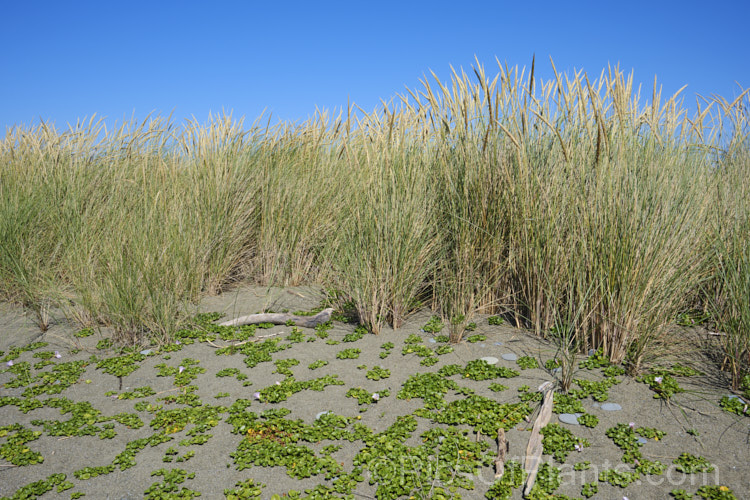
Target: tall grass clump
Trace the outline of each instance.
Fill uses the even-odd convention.
[[[45,124],[33,130],[14,129],[3,142],[2,159],[3,190],[14,196],[3,196],[0,209],[4,215],[2,246],[8,250],[1,264],[2,286],[7,298],[38,309],[52,302],[79,322],[112,326],[122,341],[137,341],[145,334],[164,340],[188,317],[190,306],[202,293],[214,292],[233,277],[254,251],[257,209],[252,168],[246,168],[254,149],[243,143],[242,125],[224,116],[203,129],[190,124],[179,136],[162,118],[127,124],[108,134],[98,122],[60,133]]]
[[[257,282],[290,285],[321,281],[328,272],[321,256],[336,234],[336,220],[342,209],[342,201],[349,185],[349,180],[340,160],[342,124],[340,117],[333,125],[327,113],[321,112],[301,125],[282,125],[268,134],[256,158],[257,180],[259,207],[257,253],[252,264]]]
[[[335,276],[334,284],[355,301],[359,320],[377,334],[386,322],[398,329],[406,316],[415,309],[434,267],[437,254],[434,183],[430,175],[430,150],[424,148],[417,129],[411,128],[413,115],[406,111],[389,110],[385,105],[382,114],[374,113],[365,117],[345,143],[341,152],[344,167],[339,172],[348,177],[349,183],[337,222],[338,236],[330,249],[330,260]]]
[[[60,268],[71,246],[80,239],[85,217],[82,213],[92,194],[91,179],[74,173],[74,168],[83,169],[87,161],[86,155],[94,151],[97,124],[92,120],[87,123],[79,123],[76,129],[68,134],[60,134],[51,126],[43,123],[35,127],[10,131],[0,145],[0,251],[0,294],[4,300],[20,303],[32,312],[34,319],[42,330],[47,330],[51,320],[51,310],[63,297],[63,289],[60,285]]]
[[[599,348],[615,362],[624,362],[633,374],[675,345],[670,326],[677,314],[702,305],[724,332],[725,365],[736,383],[748,370],[748,228],[748,116],[741,97],[730,103],[719,97],[699,101],[698,111],[689,118],[679,92],[664,99],[657,85],[646,95],[618,68],[609,68],[595,78],[580,72],[554,75],[548,82],[536,77],[534,61],[529,72],[501,65],[491,79],[479,63],[471,75],[455,70],[447,83],[431,80],[369,113],[351,106],[334,119],[320,111],[306,122],[244,125],[227,114],[211,118],[205,125],[193,120],[178,126],[160,116],[109,130],[93,119],[59,131],[49,124],[9,130],[0,146],[0,295],[27,307],[44,328],[59,309],[81,324],[112,326],[122,341],[165,340],[188,319],[197,300],[241,281],[288,285],[318,283],[337,289],[342,297],[353,300],[360,321],[378,333],[387,323],[396,328],[418,307],[429,306],[451,325],[451,340],[460,341],[466,324],[477,312],[499,314],[560,344],[561,356],[572,370],[575,354]]]
[[[412,101],[432,126],[426,145],[434,151],[433,179],[437,186],[442,255],[432,282],[436,304],[447,318],[467,314],[482,303],[491,303],[514,314],[517,322],[548,338],[572,331],[574,350],[600,348],[617,363],[626,360],[635,372],[660,343],[672,318],[695,293],[706,271],[705,251],[700,236],[709,208],[706,149],[696,148],[697,132],[686,120],[676,95],[663,101],[656,87],[650,103],[642,105],[640,93],[618,69],[611,69],[592,82],[586,75],[561,76],[546,82],[535,80],[533,64],[530,76],[501,66],[498,77],[488,81],[481,66],[475,70],[476,80],[454,72],[450,88],[438,82],[433,89],[426,82],[424,92],[411,93]]]
[[[423,147],[432,151],[431,176],[435,187],[436,207],[435,220],[438,228],[439,256],[431,281],[434,307],[451,323],[451,341],[460,342],[466,325],[477,311],[494,311],[508,303],[510,291],[506,281],[508,252],[506,184],[501,172],[512,159],[512,143],[508,138],[498,135],[497,116],[500,104],[496,98],[497,79],[488,82],[481,67],[476,70],[478,82],[473,84],[462,74],[453,73],[451,90],[438,81],[433,87],[425,79],[424,90],[410,93],[421,114],[429,119],[421,120],[427,127],[422,136],[430,136]]]
[[[750,172],[750,124],[747,104],[741,100],[748,94],[746,90],[733,104],[717,97],[716,102],[720,110],[719,119],[727,122],[731,135],[726,142],[726,146],[719,151],[715,173],[716,189],[715,211],[712,217],[712,265],[713,273],[710,286],[706,288],[708,301],[707,305],[719,331],[723,334],[720,339],[724,357],[722,367],[730,373],[732,389],[738,390],[744,377],[750,372],[750,190],[747,182]]]

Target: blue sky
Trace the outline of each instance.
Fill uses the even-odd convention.
[[[687,102],[693,103],[695,94],[720,94],[730,100],[750,84],[750,1],[711,1],[527,1],[445,2],[371,1],[319,2],[193,1],[28,1],[0,0],[0,129],[51,120],[60,128],[95,113],[111,124],[134,116],[141,120],[151,113],[174,116],[175,122],[193,116],[203,123],[211,112],[232,111],[235,117],[245,116],[248,125],[265,110],[274,120],[303,121],[319,109],[345,108],[348,99],[369,111],[407,88],[420,89],[419,80],[432,71],[447,81],[451,65],[469,71],[476,56],[491,76],[497,72],[496,58],[513,66],[530,66],[532,55],[536,54],[538,76],[551,77],[550,55],[560,71],[584,70],[592,77],[616,62],[644,85],[644,96],[650,96],[654,74],[669,95],[687,83]]]

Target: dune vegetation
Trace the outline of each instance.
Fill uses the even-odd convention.
[[[724,363],[736,390],[748,373],[750,358],[750,134],[747,90],[731,102],[719,96],[697,97],[697,111],[688,114],[681,93],[665,99],[656,86],[645,96],[619,68],[610,68],[594,78],[580,72],[543,81],[521,70],[500,65],[493,78],[478,64],[471,74],[456,71],[448,84],[432,79],[370,113],[351,107],[331,116],[323,111],[304,123],[270,125],[260,119],[249,127],[227,115],[176,125],[169,118],[153,117],[112,130],[93,118],[60,131],[48,123],[10,129],[0,143],[0,298],[25,305],[44,330],[52,308],[84,326],[110,325],[121,342],[166,341],[193,317],[195,301],[242,281],[281,285],[320,284],[353,304],[360,321],[376,334],[385,324],[397,328],[410,313],[427,306],[443,317],[457,341],[475,313],[499,314],[542,337],[555,337],[572,353],[598,349],[634,374],[671,344],[665,341],[676,321],[708,321],[721,335]]]

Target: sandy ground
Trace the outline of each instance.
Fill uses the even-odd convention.
[[[52,436],[39,421],[66,421],[70,416],[46,405],[23,414],[15,403],[0,405],[0,429],[17,423],[42,435],[25,446],[44,457],[41,464],[16,466],[1,454],[15,432],[0,433],[0,497],[14,497],[24,486],[62,472],[73,487],[59,494],[54,488],[40,498],[70,498],[73,492],[85,493],[85,498],[108,499],[142,498],[151,485],[164,480],[152,471],[180,468],[196,475],[178,485],[201,493],[203,498],[224,498],[224,490],[249,477],[264,485],[260,498],[327,484],[323,474],[299,481],[290,477],[284,467],[253,467],[238,471],[231,456],[244,436],[231,433],[226,413],[220,414],[205,444],[184,446],[177,443],[189,437],[190,425],[172,435],[172,441],[150,446],[135,454],[136,466],[86,479],[77,479],[73,473],[86,467],[107,466],[135,439],[151,437],[156,431],[149,425],[154,413],[133,409],[140,400],[157,404],[160,397],[181,394],[173,376],[157,377],[157,364],[179,367],[186,358],[196,359],[206,371],[192,381],[204,406],[229,406],[238,399],[253,399],[253,393],[284,379],[269,361],[248,369],[241,354],[218,356],[216,348],[199,342],[173,352],[153,351],[132,374],[119,379],[96,368],[91,361],[75,383],[58,395],[40,394],[39,400],[64,397],[75,402],[87,401],[104,416],[134,412],[146,424],[136,430],[115,421],[113,439],[103,439],[99,436]],[[641,449],[644,457],[670,465],[662,475],[647,476],[623,489],[600,481],[595,499],[669,499],[669,491],[677,487],[693,494],[701,485],[726,485],[740,498],[750,498],[750,419],[723,412],[716,403],[729,393],[714,370],[713,375],[677,379],[687,392],[675,395],[670,404],[655,398],[647,385],[626,377],[610,389],[608,401],[622,406],[620,411],[605,411],[590,397],[582,401],[585,411],[600,418],[597,428],[562,424],[577,436],[588,440],[591,446],[570,455],[562,467],[564,480],[557,492],[580,498],[583,483],[596,481],[599,472],[607,469],[632,470],[605,431],[619,423],[655,428],[667,432],[660,441],[650,439]],[[321,392],[304,390],[275,405],[254,400],[247,410],[258,413],[275,407],[292,410],[286,418],[311,424],[322,410],[357,419],[377,433],[387,429],[399,416],[411,414],[425,403],[421,399],[403,400],[396,397],[403,384],[413,373],[436,372],[441,366],[465,363],[486,356],[501,358],[498,364],[520,371],[516,378],[475,381],[452,376],[460,385],[501,403],[518,402],[518,386],[536,387],[555,376],[543,368],[520,370],[515,362],[501,359],[503,353],[534,357],[543,362],[554,357],[555,348],[509,326],[491,326],[485,317],[477,317],[477,333],[487,336],[483,342],[458,344],[452,353],[441,355],[435,366],[423,367],[419,356],[401,354],[406,336],[417,333],[433,349],[441,344],[430,343],[431,335],[420,330],[430,317],[426,312],[415,315],[399,331],[385,330],[379,335],[366,335],[356,342],[330,345],[323,341],[290,343],[290,348],[273,354],[273,360],[295,358],[300,363],[290,368],[299,381],[336,374],[345,384],[327,387]],[[75,329],[60,317],[45,334],[17,308],[0,304],[0,360],[13,348],[41,340],[49,345],[20,355],[13,363],[41,361],[33,353],[57,351],[61,358],[51,358],[52,364],[31,371],[31,376],[51,371],[57,363],[115,356],[115,351],[98,349],[95,344],[108,335],[106,329],[86,338],[75,338]],[[230,318],[263,310],[308,310],[321,304],[322,294],[314,288],[275,289],[246,288],[207,299],[200,306],[202,311],[218,311]],[[677,471],[671,461],[684,452],[703,457],[716,468],[713,473],[688,475]],[[532,424],[523,423],[508,431],[509,459],[523,460]],[[474,490],[458,489],[463,499],[483,498],[492,483],[494,470],[487,466],[473,476]],[[391,393],[363,411],[354,398],[344,397],[348,389],[357,387],[373,392],[389,389]],[[4,361],[0,367],[0,397],[20,397],[27,387],[7,387],[16,378]],[[338,442],[343,447],[331,455],[351,471],[353,458],[364,445],[362,441]],[[159,394],[129,401],[106,395],[109,390],[118,394],[148,385]],[[375,498],[377,484],[368,484],[372,476],[367,472],[355,491],[355,498]],[[361,366],[389,368],[391,377],[377,381],[367,379]],[[417,416],[418,426],[406,444],[419,445],[419,435],[437,424]],[[246,386],[234,377],[216,377],[218,371],[228,367],[239,369],[253,385]],[[354,329],[354,325],[335,322],[328,339],[340,340]],[[163,461],[170,446],[181,456],[194,450],[194,457],[180,463]],[[255,332],[257,336],[278,333],[283,340],[293,327],[279,326]],[[346,348],[361,348],[359,359],[337,359],[335,354]],[[581,370],[574,376],[596,380],[602,378],[598,370]],[[379,358],[382,343],[391,342],[396,346],[385,360]],[[589,460],[591,469],[573,472],[573,464]],[[490,444],[488,454],[495,455],[497,445],[491,437],[479,436]],[[487,388],[494,381],[509,387],[496,393]],[[313,371],[307,365],[320,359],[329,363]],[[450,390],[445,399],[452,402],[463,397]],[[318,452],[327,442],[308,446]],[[313,330],[302,329],[306,336],[314,336]],[[426,497],[425,492],[415,492],[415,498]],[[521,498],[520,490],[515,490],[512,498]],[[230,394],[217,400],[218,393]]]

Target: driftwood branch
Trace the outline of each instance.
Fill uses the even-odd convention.
[[[528,497],[534,485],[538,471],[543,448],[540,430],[550,421],[553,405],[553,382],[545,382],[539,387],[539,391],[544,394],[542,406],[539,414],[534,424],[527,448],[524,467],[528,475],[524,492],[524,497]]]
[[[501,478],[504,473],[504,465],[508,448],[508,443],[506,439],[504,430],[501,426],[498,430],[497,441],[498,445],[498,449],[497,456],[494,460],[495,470],[495,479]]]
[[[241,317],[221,323],[220,326],[236,326],[263,323],[270,323],[278,325],[283,325],[291,321],[298,327],[313,328],[319,324],[329,321],[334,308],[328,308],[313,316],[301,316],[285,313],[267,313],[255,314]]]

